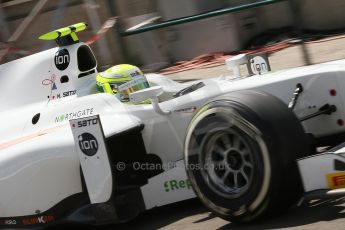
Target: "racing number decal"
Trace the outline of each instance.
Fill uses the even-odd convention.
[[[340,172],[336,173],[328,174],[326,176],[328,185],[330,189],[332,189],[345,188],[345,172]]]

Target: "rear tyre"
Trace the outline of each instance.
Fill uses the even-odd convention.
[[[225,219],[235,222],[247,222],[259,219],[279,213],[285,210],[299,198],[303,191],[297,168],[296,159],[307,155],[309,151],[308,139],[299,121],[283,102],[274,96],[263,92],[251,91],[239,91],[217,98],[200,109],[193,119],[188,128],[185,146],[185,162],[189,179],[196,194],[209,209],[217,215]]]

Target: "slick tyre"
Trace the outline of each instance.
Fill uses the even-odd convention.
[[[296,159],[306,156],[310,149],[307,137],[299,121],[291,110],[280,100],[272,95],[262,92],[248,90],[231,93],[215,99],[201,108],[192,120],[188,128],[185,143],[185,161],[188,177],[196,194],[206,206],[211,211],[224,219],[234,222],[248,222],[271,216],[280,213],[296,202],[302,193],[302,187],[297,167]]]

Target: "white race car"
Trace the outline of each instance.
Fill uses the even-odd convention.
[[[262,73],[269,68],[260,56],[249,58],[249,65],[256,76],[231,78],[226,77],[186,83],[178,83],[160,75],[150,74],[146,76],[152,87],[130,94],[131,103],[124,104],[112,95],[95,91],[95,80],[97,63],[89,46],[79,41],[75,33],[87,28],[83,22],[42,35],[41,39],[56,40],[59,46],[0,66],[0,227],[45,227],[53,224],[71,223],[101,224],[128,221],[144,210],[198,196],[209,209],[222,218],[240,222],[246,222],[270,216],[284,210],[296,202],[304,193],[306,199],[331,195],[345,195],[345,152],[341,144],[345,131],[345,64],[345,60],[276,72]],[[236,70],[246,56],[238,56],[227,63]],[[317,146],[338,146],[321,154],[315,150]],[[151,99],[152,104],[139,104],[146,99]]]

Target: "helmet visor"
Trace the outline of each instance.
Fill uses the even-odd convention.
[[[128,100],[129,98],[129,94],[143,89],[149,88],[149,84],[146,79],[146,78],[142,76],[134,79],[126,83],[122,84],[118,88],[119,91],[123,100]]]

